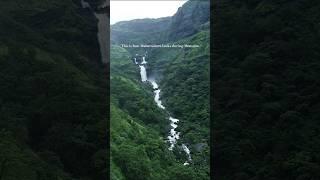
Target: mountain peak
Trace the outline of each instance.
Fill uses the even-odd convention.
[[[209,1],[205,0],[206,1],[201,1],[189,0],[191,1],[186,2],[183,6],[179,8],[175,15],[172,17],[171,24],[170,26],[168,35],[169,39],[173,39],[174,40],[186,37],[194,34],[199,31],[200,28],[202,24],[204,24],[209,21],[210,16],[209,18],[210,5]]]

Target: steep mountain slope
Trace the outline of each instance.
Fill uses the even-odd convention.
[[[129,21],[125,21],[117,23],[111,27],[111,43],[117,44],[121,44],[123,43],[127,44],[129,39],[130,39],[130,43],[137,43],[135,44],[144,43],[150,43],[159,42],[159,40],[166,36],[166,31],[170,24],[171,20],[170,16],[165,18],[153,19],[140,19]]]
[[[80,1],[63,0],[49,1],[42,1],[34,0],[26,2],[19,0],[5,0],[0,2],[0,85],[0,127],[1,131],[0,142],[0,179],[24,180],[45,179],[106,179],[106,158],[105,154],[107,146],[106,141],[106,124],[107,94],[106,79],[103,74],[103,67],[100,61],[98,43],[96,37],[97,27],[97,21],[91,13],[81,8]]]
[[[111,42],[118,45],[123,44],[134,43],[138,44],[142,43],[146,44],[151,43],[160,43],[173,42],[195,34],[201,30],[209,28],[209,18],[210,12],[209,7],[210,3],[206,0],[190,0],[180,7],[174,16],[155,19],[140,19],[128,21],[119,22],[111,26]],[[131,48],[127,50],[131,52]]]
[[[214,110],[213,116],[214,150],[214,177],[221,180],[238,179],[266,179],[281,180],[304,179],[319,179],[320,160],[319,155],[320,148],[319,143],[319,91],[320,65],[319,61],[320,39],[319,32],[320,2],[307,0],[277,1],[261,0],[240,1],[216,0],[215,5],[214,47],[215,51],[213,64]]]
[[[149,86],[145,86],[140,82],[140,78],[137,72],[137,68],[128,57],[129,53],[124,49],[120,47],[112,47],[111,56],[111,147],[111,178],[115,180],[120,179],[134,180],[135,179],[150,179],[177,180],[182,178],[186,180],[200,179],[206,179],[206,174],[199,171],[195,171],[190,167],[182,165],[186,157],[183,153],[175,154],[168,150],[168,147],[163,138],[168,133],[167,122],[165,116],[165,112],[159,109],[153,101],[153,97]]]
[[[182,165],[187,158],[186,154],[182,151],[181,143],[187,144],[191,151],[192,163],[188,166],[180,166],[175,173],[189,173],[189,175],[184,175],[185,179],[209,179],[209,48],[209,1],[195,1],[186,3],[178,11],[174,17],[169,17],[158,19],[145,19],[122,22],[117,23],[111,27],[111,38],[114,45],[112,49],[111,53],[115,52],[118,54],[111,57],[111,74],[121,74],[121,78],[111,80],[114,81],[121,81],[128,86],[131,84],[132,88],[119,88],[112,93],[125,95],[126,103],[131,104],[131,107],[139,108],[131,112],[137,112],[155,106],[155,109],[151,110],[149,115],[145,118],[137,113],[131,113],[127,110],[133,120],[143,126],[148,126],[150,131],[157,132],[158,138],[166,139],[170,130],[169,121],[163,116],[157,116],[159,109],[153,101],[153,93],[149,83],[142,83],[139,74],[139,66],[135,65],[133,59],[136,54],[143,54],[148,51],[146,58],[148,62],[146,66],[148,77],[154,79],[158,82],[162,90],[160,95],[163,102],[171,114],[179,119],[179,124],[177,129],[181,132],[181,140],[178,141],[178,146],[172,151],[164,151],[163,154],[172,154],[172,160],[163,159],[175,164]],[[124,49],[119,47],[122,43],[127,44],[134,43],[141,44],[157,44],[162,43],[199,45],[199,48],[128,48]],[[151,100],[138,103],[131,97],[143,97],[132,94],[136,88],[141,89],[140,94],[145,94]],[[161,167],[160,174],[171,171],[165,167]],[[185,167],[193,172],[185,172]],[[127,108],[123,106],[119,109],[123,110]],[[111,84],[111,90],[116,87]],[[119,101],[119,96],[114,98]],[[168,148],[168,143],[163,144]],[[153,37],[153,33],[158,35]],[[132,79],[130,82],[126,79]],[[148,118],[152,118],[152,122]],[[179,21],[184,23],[179,24]]]
[[[172,18],[168,34],[168,40],[172,41],[181,39],[185,37],[187,37],[196,33],[200,31],[204,26],[208,26],[209,19],[210,15],[209,8],[210,4],[209,1],[202,1],[192,0],[187,2],[182,6],[184,7],[179,8],[177,12]]]

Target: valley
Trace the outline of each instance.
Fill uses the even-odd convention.
[[[139,178],[152,179],[195,179],[204,180],[209,179],[209,151],[210,147],[209,118],[209,26],[207,26],[209,19],[209,1],[190,1],[177,10],[176,16],[156,19],[143,19],[121,22],[111,25],[111,56],[110,63],[112,108],[122,109],[111,114],[111,172],[115,179],[131,179],[131,174],[138,173]],[[143,46],[149,44],[184,44],[197,46],[176,47],[170,48],[166,47],[162,48]],[[136,172],[133,164],[139,164],[144,166],[148,173]],[[133,129],[138,126],[140,135],[129,135],[129,129]],[[130,159],[118,160],[122,153],[128,153],[132,155]],[[112,118],[120,115],[130,117],[131,120],[127,121]],[[125,44],[136,44],[140,47],[122,46]],[[123,144],[127,145],[126,152],[120,148]],[[140,155],[135,157],[136,148],[140,150]],[[188,18],[191,14],[198,19]],[[113,128],[113,126],[117,127],[121,126],[123,129]],[[178,27],[186,24],[190,26],[185,27]],[[198,22],[191,26],[192,21]],[[146,137],[152,135],[152,140]],[[180,24],[176,21],[186,22]],[[176,31],[177,28],[184,32]],[[207,16],[203,15],[207,11]],[[129,166],[133,168],[124,168]]]

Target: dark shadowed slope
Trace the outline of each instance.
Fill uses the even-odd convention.
[[[214,172],[215,178],[220,180],[239,179],[268,179],[281,180],[304,179],[319,179],[320,162],[319,153],[320,149],[319,134],[320,127],[319,123],[320,71],[319,52],[320,48],[319,23],[320,14],[318,10],[320,6],[320,1],[300,0],[284,1],[271,1],[267,0],[259,1],[252,0],[248,1],[242,1],[216,0],[214,12],[215,51],[213,64],[214,110],[213,115],[214,151]]]
[[[107,97],[106,78],[103,73],[103,69],[100,59],[98,42],[96,37],[97,29],[97,21],[91,12],[81,8],[80,1],[63,0],[47,1],[34,0],[26,2],[19,0],[2,0],[0,4],[0,118],[0,179],[21,180],[50,179],[54,180],[61,179],[106,179],[106,123]]]

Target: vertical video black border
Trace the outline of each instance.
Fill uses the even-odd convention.
[[[214,140],[213,135],[213,115],[212,117],[213,111],[213,63],[214,51],[213,53],[214,45],[213,31],[214,27],[214,17],[213,12],[215,3],[214,5],[214,1],[216,0],[210,0],[210,71],[210,106],[209,104],[210,110],[209,114],[210,122],[209,121],[210,128],[209,126],[210,134],[210,173],[210,179],[213,179],[213,158],[214,160],[213,153],[213,145]]]

